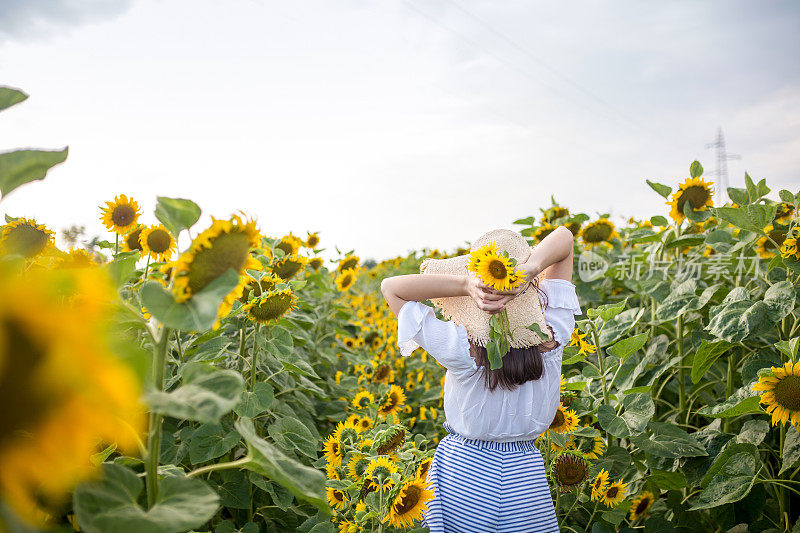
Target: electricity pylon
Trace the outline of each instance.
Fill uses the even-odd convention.
[[[741,156],[737,154],[728,154],[726,151],[725,138],[721,128],[719,126],[716,141],[706,144],[706,148],[716,148],[717,164],[715,172],[715,186],[716,201],[717,205],[721,205],[728,201],[727,191],[728,186],[728,179],[727,160],[737,159],[741,159]]]

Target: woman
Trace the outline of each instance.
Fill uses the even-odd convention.
[[[395,276],[382,280],[381,291],[398,320],[398,345],[404,358],[420,346],[446,368],[444,391],[445,428],[449,433],[439,442],[427,476],[435,495],[422,521],[433,532],[559,532],[541,453],[534,445],[534,439],[550,427],[560,399],[561,352],[571,336],[576,315],[582,314],[571,279],[573,268],[573,235],[564,227],[559,227],[532,248],[517,231],[495,230],[483,235],[472,244],[473,251],[490,241],[517,260],[516,268],[527,273],[524,285],[512,291],[493,291],[467,270],[468,254],[440,260],[428,259],[421,265],[422,274]],[[503,357],[501,369],[491,370],[485,346],[489,338],[489,317],[506,309],[511,328],[510,351]],[[441,320],[422,301],[430,298],[450,321]]]

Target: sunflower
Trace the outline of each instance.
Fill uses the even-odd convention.
[[[368,407],[375,401],[375,397],[371,392],[364,390],[358,392],[352,401],[352,405],[358,409],[364,409]]]
[[[356,481],[360,481],[370,463],[370,459],[363,453],[353,453],[348,465],[348,475]]]
[[[683,221],[685,217],[683,213],[684,206],[688,199],[691,204],[693,211],[704,211],[709,207],[713,207],[713,199],[712,201],[713,190],[712,183],[704,181],[700,176],[696,178],[687,178],[672,195],[672,199],[666,202],[671,208],[669,215],[674,221],[679,223]]]
[[[379,408],[378,413],[383,416],[388,416],[397,413],[406,399],[403,389],[396,385],[392,384],[383,402]]]
[[[400,447],[405,442],[406,432],[402,426],[394,426],[382,432],[377,436],[373,445],[374,451],[379,455],[389,455]]]
[[[141,383],[133,370],[117,358],[110,343],[115,331],[111,320],[117,295],[114,285],[104,269],[78,268],[29,271],[23,275],[4,269],[0,274],[0,406],[0,498],[25,520],[40,528],[62,506],[77,483],[97,474],[96,468],[89,459],[101,443],[116,443],[118,451],[134,454],[146,424],[145,407],[140,404]]]
[[[258,245],[259,234],[254,221],[242,221],[240,217],[234,214],[231,220],[219,220],[212,217],[212,225],[196,237],[188,249],[175,261],[168,264],[172,269],[174,280],[173,291],[177,302],[185,302],[231,268],[235,270],[240,277],[240,283],[223,299],[218,312],[218,317],[226,316],[232,307],[234,301],[242,295],[247,279],[243,274],[246,268],[261,269],[261,263],[250,255],[249,249]],[[219,328],[219,318],[214,325],[214,329]]]
[[[602,468],[595,478],[592,482],[591,487],[591,496],[590,501],[595,501],[601,499],[605,492],[608,486],[609,478],[609,472]]]
[[[758,382],[751,386],[751,390],[758,391],[764,391],[760,397],[760,402],[767,405],[766,412],[772,414],[772,425],[784,424],[788,421],[800,429],[800,360],[796,364],[789,361],[782,367],[771,367],[772,375],[764,375],[759,377]]]
[[[119,235],[124,235],[135,228],[140,215],[139,206],[137,202],[123,194],[116,197],[113,202],[106,202],[106,208],[101,207],[102,213],[101,220],[109,231],[113,231]]]
[[[273,273],[264,273],[260,280],[249,278],[246,283],[239,301],[244,304],[248,302],[251,293],[255,296],[260,296],[268,293],[275,288],[278,284],[284,282],[281,278]]]
[[[142,229],[139,239],[143,255],[149,254],[152,259],[158,261],[168,261],[177,248],[177,243],[167,228],[162,225],[154,225]]]
[[[593,439],[593,446],[591,450],[583,453],[584,457],[588,459],[596,459],[605,453],[606,444],[602,437],[596,435]]]
[[[390,384],[395,380],[395,376],[394,371],[390,365],[386,363],[375,364],[377,365],[373,373],[373,381],[377,383]]]
[[[786,202],[779,202],[774,218],[774,222],[778,222],[780,224],[786,224],[791,218],[795,210],[794,205]]]
[[[361,428],[362,432],[370,429],[373,425],[373,419],[368,416],[364,415],[366,416],[362,416],[358,422],[358,424]]]
[[[355,523],[348,520],[344,520],[339,523],[338,527],[339,529],[339,533],[360,533],[364,529],[357,523]]]
[[[345,508],[347,501],[346,495],[343,491],[329,487],[326,487],[326,494],[328,503],[335,509],[340,510]]]
[[[654,502],[655,496],[651,491],[644,491],[638,496],[631,500],[630,515],[630,520],[633,521],[643,517]]]
[[[536,229],[532,236],[535,241],[538,243],[558,227],[554,226],[547,222],[546,221],[543,225]]]
[[[415,471],[415,476],[422,479],[425,479],[432,463],[433,459],[429,457],[423,460],[419,465]]]
[[[275,245],[275,248],[281,249],[285,255],[290,255],[297,254],[300,248],[300,247],[304,245],[304,241],[291,233],[282,237],[278,244]]]
[[[564,492],[578,488],[588,477],[589,466],[585,458],[577,452],[565,450],[559,453],[553,461],[551,468],[551,472],[552,476],[559,486]]]
[[[616,229],[614,224],[608,218],[601,218],[596,221],[592,222],[581,228],[579,235],[582,239],[584,244],[590,248],[609,243],[615,238],[619,238],[620,236]]]
[[[311,233],[309,231],[305,245],[307,248],[314,249],[319,244],[320,240],[317,232]]]
[[[252,299],[241,307],[247,312],[248,318],[253,321],[262,324],[268,324],[273,322],[297,308],[296,303],[298,298],[294,294],[289,287],[282,290],[270,290],[266,293]]]
[[[289,254],[291,255],[286,255],[274,261],[271,267],[272,272],[284,280],[288,280],[295,276],[307,263],[307,258],[297,254]]]
[[[339,422],[333,433],[333,435],[337,441],[344,445],[355,445],[360,439],[359,435],[362,431],[361,426],[354,421],[347,421],[343,422]]]
[[[373,482],[379,488],[391,487],[394,483],[391,478],[390,475],[399,471],[398,465],[383,455],[371,460],[364,472],[364,476]]]
[[[596,347],[590,342],[584,339],[587,334],[581,333],[579,328],[576,327],[573,331],[571,336],[570,345],[579,346],[579,353],[584,354],[590,354],[595,353]]]
[[[339,261],[337,268],[337,272],[341,273],[347,270],[357,270],[360,262],[360,257],[353,255],[348,255]]]
[[[328,463],[336,467],[340,466],[344,457],[344,451],[341,444],[335,435],[331,434],[323,443],[323,451],[325,454],[326,459]]]
[[[355,271],[351,269],[343,270],[335,279],[335,284],[338,290],[343,292],[350,288],[353,284],[355,280]]]
[[[90,252],[81,248],[72,248],[69,252],[60,257],[55,264],[55,268],[85,268],[98,266],[102,260],[96,252]]]
[[[608,507],[615,507],[619,502],[623,500],[627,485],[620,479],[610,484],[604,491],[602,495],[602,502]]]
[[[427,502],[434,498],[434,491],[428,488],[431,485],[426,481],[419,478],[414,478],[404,484],[399,492],[389,506],[388,513],[381,522],[388,522],[393,526],[397,528],[412,527],[415,521],[421,519],[422,515],[427,509]]]
[[[794,226],[787,234],[781,246],[780,251],[782,257],[789,259],[793,258],[796,259],[800,259],[800,248],[798,248],[798,239],[800,236],[800,226]]]
[[[320,269],[324,262],[322,258],[318,257],[313,257],[308,261],[308,265],[315,271],[319,270]]]
[[[326,475],[327,479],[340,479],[339,476],[336,465],[333,464],[329,462],[326,462]]]
[[[544,213],[541,219],[541,224],[548,224],[553,222],[561,218],[569,216],[569,209],[559,206],[555,205],[542,212]]]
[[[575,412],[572,410],[565,409],[563,405],[560,402],[549,429],[558,433],[563,434],[572,433],[578,425],[578,418]]]
[[[0,254],[18,254],[30,259],[42,254],[49,246],[54,246],[54,233],[43,225],[37,223],[34,219],[19,218],[4,225],[0,234]]]
[[[126,252],[139,251],[143,251],[143,248],[140,239],[143,230],[146,229],[145,226],[137,225],[134,229],[125,234],[122,240],[122,250]]]
[[[776,250],[775,244],[779,245],[778,246],[777,250],[780,250],[780,248],[785,241],[787,234],[785,228],[777,229],[771,224],[764,228],[764,232],[770,237],[765,236],[760,238],[756,241],[757,246],[756,250],[760,257],[765,259],[774,258]]]
[[[466,270],[470,271],[470,265],[476,265],[474,271],[487,286],[500,291],[505,291],[512,290],[526,282],[526,277],[524,273],[514,269],[510,258],[504,256],[494,252],[488,252],[471,261]]]

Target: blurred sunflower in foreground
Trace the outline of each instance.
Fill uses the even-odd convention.
[[[116,294],[106,271],[96,268],[34,270],[22,275],[12,272],[9,261],[0,267],[0,406],[0,498],[14,509],[18,515],[32,524],[42,526],[57,512],[77,483],[94,475],[96,470],[90,459],[102,443],[116,443],[117,448],[127,453],[134,452],[144,430],[145,409],[139,402],[141,385],[133,370],[115,357],[110,346],[112,329],[109,319]]]

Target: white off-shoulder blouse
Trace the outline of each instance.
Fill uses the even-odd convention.
[[[402,307],[398,315],[397,343],[404,358],[420,346],[446,368],[444,387],[444,408],[446,420],[456,432],[467,438],[503,442],[534,439],[548,429],[556,413],[560,399],[560,379],[563,348],[569,343],[575,323],[575,315],[582,315],[574,284],[564,279],[542,279],[539,285],[548,298],[543,303],[546,323],[552,327],[558,347],[542,354],[544,370],[540,379],[529,381],[510,391],[499,387],[490,392],[484,385],[483,372],[479,370],[469,352],[469,341],[465,326],[436,318],[431,307],[416,301],[408,301]]]

